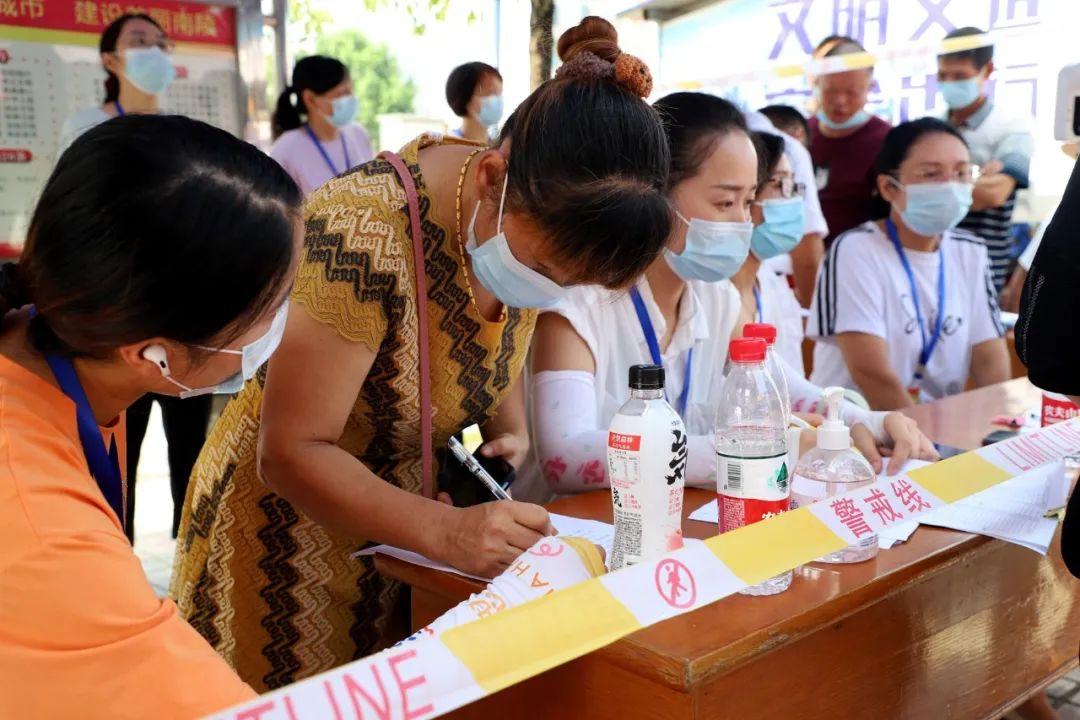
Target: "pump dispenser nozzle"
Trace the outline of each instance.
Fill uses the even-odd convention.
[[[817,430],[817,447],[829,450],[848,450],[851,446],[850,430],[840,418],[840,402],[844,399],[845,389],[840,387],[828,387],[823,390],[823,396],[826,406],[825,421]]]

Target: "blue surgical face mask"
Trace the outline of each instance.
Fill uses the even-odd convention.
[[[164,92],[174,79],[176,73],[170,56],[159,47],[155,46],[147,48],[130,48],[123,51],[124,64],[123,73],[124,77],[142,92],[152,95],[158,95]]]
[[[346,126],[353,122],[358,108],[358,101],[355,95],[351,94],[335,98],[331,102],[332,110],[331,115],[327,117],[329,121],[335,128],[341,128]]]
[[[470,256],[472,273],[479,282],[501,302],[508,307],[546,309],[554,306],[565,296],[565,290],[560,285],[519,261],[514,255],[502,230],[502,218],[507,188],[508,174],[507,172],[499,205],[496,235],[481,244],[477,240],[475,226],[480,204],[477,205],[468,228],[466,249]]]
[[[269,329],[263,336],[239,350],[195,346],[208,352],[240,355],[242,359],[240,371],[213,386],[198,388],[191,388],[181,383],[171,376],[167,363],[163,364],[159,363],[159,369],[166,380],[181,389],[179,397],[183,399],[210,394],[234,394],[240,391],[247,380],[254,376],[260,367],[268,361],[279,345],[285,329],[288,313],[288,299],[277,310]]]
[[[797,246],[803,236],[804,218],[804,204],[801,197],[779,198],[764,200],[758,203],[763,212],[764,222],[754,227],[751,239],[751,250],[758,259],[765,260],[788,253]]]
[[[957,226],[967,214],[972,204],[972,184],[959,182],[925,183],[903,185],[895,180],[891,180],[895,186],[905,191],[906,197],[906,208],[900,212],[901,219],[908,228],[922,236],[933,237]]]
[[[830,120],[823,110],[819,110],[816,115],[819,123],[832,130],[839,131],[846,130],[858,127],[868,122],[871,118],[870,114],[863,109],[860,109],[849,118],[843,122],[837,123]]]
[[[682,252],[677,254],[665,248],[664,253],[665,259],[674,272],[683,280],[700,280],[708,282],[716,282],[729,278],[737,272],[747,258],[753,226],[751,222],[730,222],[708,221],[697,218],[687,219],[680,214],[676,213],[687,226],[686,245]]]
[[[978,76],[964,80],[944,81],[938,82],[938,88],[947,106],[951,109],[955,110],[967,107],[974,103],[980,97],[980,90]]]
[[[496,126],[502,118],[503,114],[503,100],[502,95],[489,95],[481,98],[480,105],[477,118],[481,125],[488,127]]]

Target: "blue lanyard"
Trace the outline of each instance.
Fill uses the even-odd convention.
[[[63,393],[76,404],[77,427],[85,458],[90,472],[108,503],[115,513],[122,527],[125,523],[124,502],[124,492],[115,440],[113,439],[108,450],[83,388],[69,358],[46,353],[45,357]]]
[[[943,246],[939,246],[938,299],[937,315],[932,333],[928,340],[923,315],[913,272],[899,239],[897,229],[891,219],[886,219],[885,224],[891,241],[899,257],[909,282],[916,318],[920,333],[922,346],[914,376],[915,381],[922,380],[929,360],[941,337],[945,312],[946,289],[945,284],[945,263]]]
[[[118,117],[122,117],[127,115],[118,99],[114,103],[117,111]]]
[[[633,287],[629,292],[653,362],[656,365],[662,366],[663,362],[656,334],[643,299],[637,288]],[[685,413],[688,400],[691,380],[692,362],[692,347],[687,354],[685,372],[684,387],[678,401],[678,411],[681,417],[685,417]]]
[[[764,322],[761,294],[756,280],[753,288],[753,292],[755,300],[757,316],[757,322]]]
[[[308,135],[318,150],[335,177],[345,171],[338,171],[336,167],[323,146],[309,125],[305,124],[304,127]],[[345,160],[345,170],[348,170],[351,166],[344,133],[340,131],[341,142]]]

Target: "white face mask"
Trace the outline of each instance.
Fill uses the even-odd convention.
[[[468,239],[466,247],[470,257],[473,274],[479,282],[501,302],[508,307],[543,309],[553,307],[564,297],[566,290],[552,280],[520,262],[514,255],[502,230],[502,218],[508,179],[507,171],[499,207],[496,235],[480,245],[476,239],[475,226],[480,204],[477,205],[468,228]]]
[[[287,299],[276,312],[269,330],[260,338],[244,346],[241,350],[214,348],[203,346],[195,346],[201,349],[216,353],[239,355],[243,358],[240,371],[213,386],[198,388],[191,388],[181,383],[172,377],[163,349],[158,346],[147,349],[148,358],[157,364],[164,378],[180,389],[179,397],[183,399],[210,394],[234,394],[240,391],[246,381],[253,377],[260,367],[268,361],[279,345],[284,332],[287,319],[289,303]],[[154,355],[150,356],[150,350],[158,350]]]

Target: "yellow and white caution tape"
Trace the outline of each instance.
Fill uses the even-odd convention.
[[[849,545],[865,535],[908,520],[1080,451],[1080,419],[1076,419],[958,456],[825,500],[689,546],[664,557],[583,582],[534,600],[431,635],[420,633],[418,639],[271,693],[213,716],[218,720],[304,720],[352,717],[385,720],[419,720],[438,716],[590,652],[657,622],[691,611]],[[555,551],[545,539],[529,552],[541,558]]]

